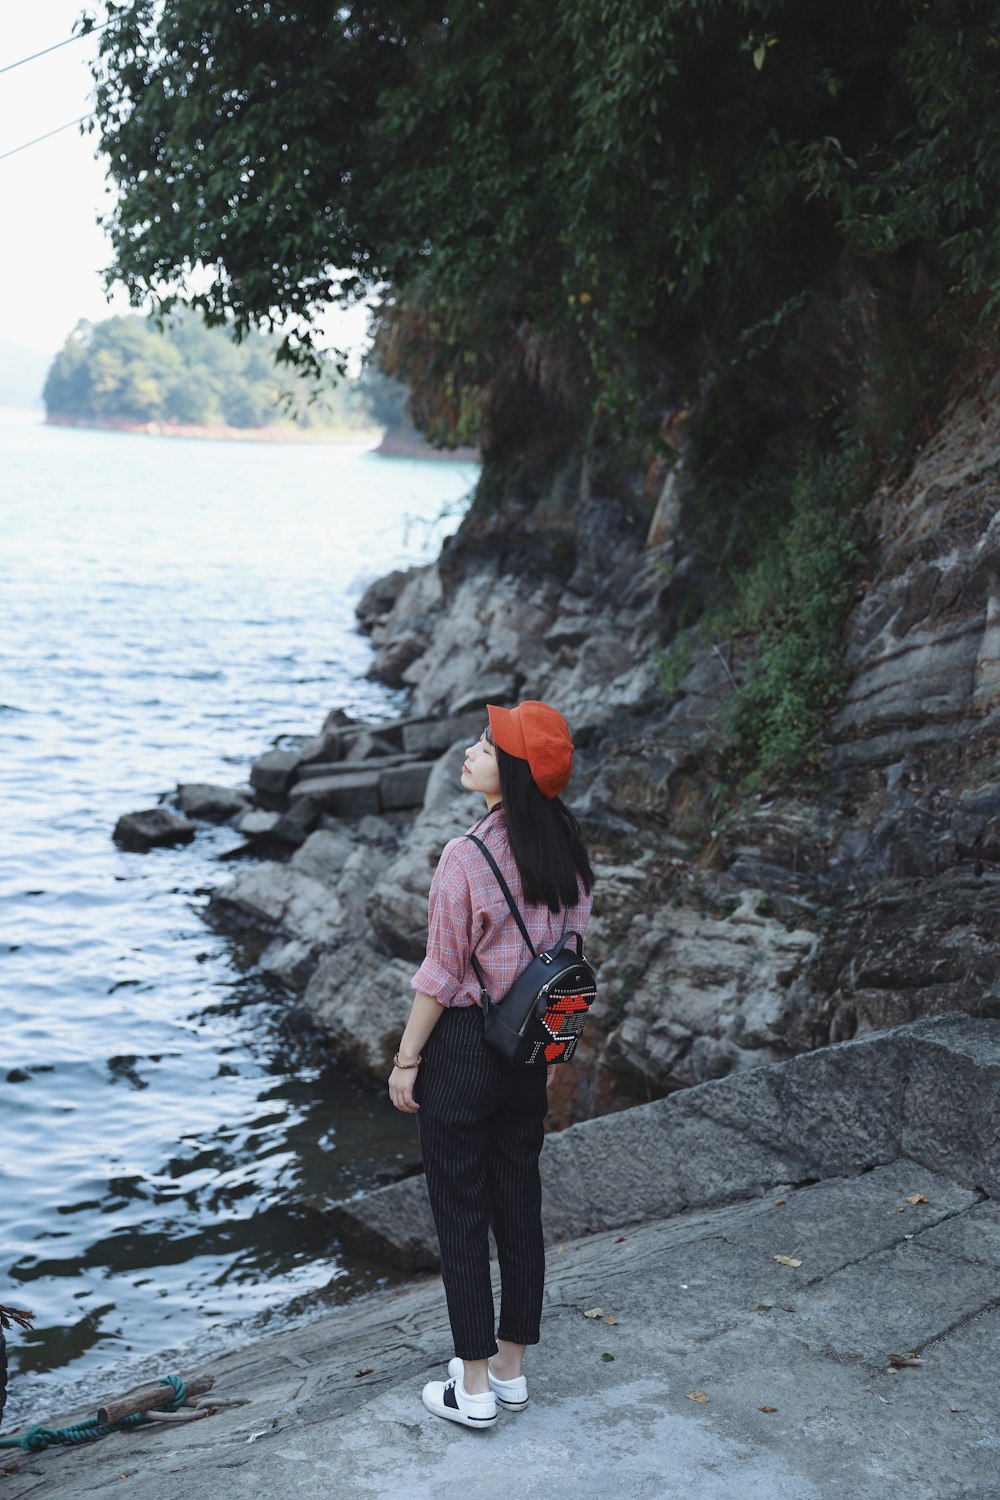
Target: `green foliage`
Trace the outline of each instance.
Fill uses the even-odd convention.
[[[183,295],[239,331],[293,319],[287,353],[309,359],[309,321],[331,298],[348,302],[376,283],[388,286],[385,316],[414,315],[420,335],[404,340],[397,375],[411,367],[422,386],[417,415],[446,441],[481,430],[489,448],[520,441],[532,394],[548,403],[542,433],[601,441],[625,427],[655,435],[663,406],[707,366],[722,370],[795,340],[812,296],[849,263],[875,274],[907,254],[921,256],[940,297],[1000,300],[1000,39],[993,0],[844,0],[823,7],[786,0],[457,0],[444,12],[423,0],[294,0],[280,7],[255,0],[111,0],[98,73],[97,110],[102,145],[121,197],[112,219],[116,271],[137,299],[150,289]]]
[[[752,655],[731,702],[725,725],[725,746],[735,757],[736,777],[749,787],[819,771],[823,760],[822,733],[831,709],[840,697],[844,677],[839,650],[842,622],[853,594],[863,541],[860,505],[870,471],[863,450],[855,447],[838,456],[809,451],[788,479],[776,473],[762,475],[759,484],[773,488],[772,500],[783,522],[762,545],[754,563],[737,579],[730,625],[734,634],[752,641]]]
[[[158,422],[255,428],[294,420],[298,426],[347,430],[373,424],[368,392],[385,385],[384,381],[363,388],[357,381],[322,385],[293,371],[280,376],[274,364],[278,338],[254,334],[237,345],[223,328],[207,329],[198,316],[174,314],[161,331],[151,321],[134,316],[113,317],[94,325],[84,322],[78,325],[52,363],[43,392],[48,415],[95,421]],[[390,404],[383,390],[382,406]]]

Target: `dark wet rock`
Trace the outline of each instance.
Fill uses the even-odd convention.
[[[257,839],[269,837],[282,817],[279,813],[257,808],[252,808],[242,813],[235,821],[235,826],[238,832],[248,839]]]
[[[226,822],[237,817],[249,808],[250,800],[247,794],[239,790],[211,784],[199,783],[184,783],[177,786],[178,801],[185,817],[216,822]]]
[[[403,743],[406,750],[426,757],[439,755],[457,741],[462,740],[467,744],[472,743],[481,735],[483,727],[483,714],[475,710],[466,714],[411,723],[406,726],[403,733]]]
[[[273,795],[282,795],[288,791],[301,760],[301,753],[296,750],[275,749],[267,752],[253,764],[250,774],[250,781],[255,790]]]
[[[290,796],[291,811],[303,800],[316,810],[317,820],[320,813],[346,818],[359,817],[367,813],[377,813],[382,810],[379,789],[382,772],[377,766],[369,770],[345,769],[298,783],[292,789]]]
[[[113,835],[114,841],[123,849],[133,852],[144,852],[157,847],[166,847],[191,842],[195,835],[195,824],[188,819],[178,816],[161,807],[126,814],[117,820]]]
[[[422,804],[426,788],[434,763],[425,761],[383,770],[379,780],[379,790],[382,809],[388,811],[418,807]]]

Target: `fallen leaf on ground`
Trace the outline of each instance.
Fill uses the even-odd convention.
[[[775,1262],[784,1265],[796,1268],[802,1266],[802,1260],[789,1256],[776,1254],[772,1257]]]
[[[769,1414],[777,1412],[778,1408],[768,1405],[762,1405],[757,1408],[760,1412]]]
[[[608,1352],[604,1352],[601,1357],[602,1361],[607,1362],[614,1362],[614,1356]]]
[[[782,1199],[774,1201],[773,1207],[777,1208],[778,1207],[785,1206],[787,1200]]]
[[[594,1307],[583,1312],[583,1316],[589,1319],[596,1319],[604,1316],[603,1309],[600,1307]]]
[[[906,1205],[904,1204],[898,1207],[897,1211],[900,1213],[906,1213]]]
[[[891,1365],[898,1368],[917,1366],[923,1365],[923,1358],[912,1351],[902,1356],[897,1355],[890,1352],[888,1356]]]
[[[906,1197],[906,1202],[911,1205],[926,1204],[930,1201],[927,1196],[921,1192],[916,1192]]]
[[[618,1323],[618,1319],[614,1316],[610,1314],[605,1314],[603,1320],[607,1325],[615,1325]]]
[[[615,1243],[621,1243],[625,1242],[626,1238],[625,1236],[620,1236],[616,1238]]]
[[[355,1378],[360,1378],[369,1375],[374,1372],[374,1367],[365,1368],[357,1370],[355,1374]]]
[[[758,1303],[755,1310],[759,1312],[768,1311],[772,1310],[773,1304]]]
[[[949,1405],[947,1410],[951,1413],[957,1413],[961,1411],[961,1408],[953,1405]]]
[[[905,1233],[903,1239],[908,1241],[912,1240],[915,1236],[911,1233]]]
[[[695,1388],[687,1393],[687,1398],[695,1402],[702,1403],[707,1403],[710,1398],[704,1391],[699,1388]]]

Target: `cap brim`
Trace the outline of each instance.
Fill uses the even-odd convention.
[[[487,710],[491,732],[496,745],[508,754],[526,761],[529,759],[526,743],[515,712],[498,706],[487,704]]]

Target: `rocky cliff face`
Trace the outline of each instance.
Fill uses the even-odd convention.
[[[638,1093],[658,1094],[870,1030],[945,1010],[1000,1015],[995,908],[1000,885],[1000,424],[1000,379],[984,397],[958,403],[906,476],[873,499],[874,554],[846,628],[847,692],[829,731],[827,783],[807,796],[759,796],[714,828],[708,769],[714,722],[730,690],[730,667],[714,649],[697,650],[678,691],[665,695],[658,653],[675,635],[694,581],[677,524],[673,477],[666,482],[650,527],[625,503],[582,490],[575,503],[499,524],[468,521],[433,566],[381,579],[358,610],[377,649],[375,672],[411,689],[414,714],[438,721],[477,712],[485,702],[538,696],[556,702],[572,724],[579,748],[571,798],[597,857],[599,884],[590,948],[600,970],[600,993],[584,1064],[560,1082],[563,1118],[587,1114]],[[358,871],[336,860],[324,878],[353,913],[349,930],[295,933],[288,890],[269,930],[297,940],[295,971],[309,1007],[344,1054],[380,1075],[386,1068],[408,1005],[408,976],[420,956],[427,889],[437,853],[478,811],[456,787],[467,732],[437,763],[413,821],[362,835],[365,901],[358,902]],[[239,905],[241,882],[262,882],[259,869],[217,896],[218,911]]]

